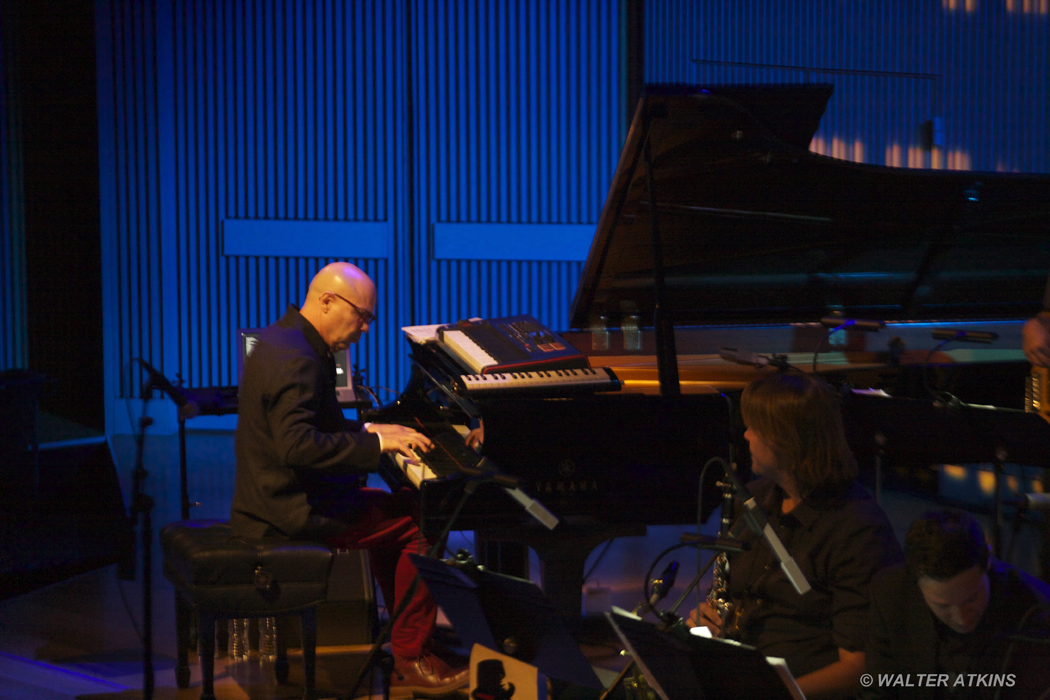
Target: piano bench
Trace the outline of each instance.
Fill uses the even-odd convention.
[[[322,544],[301,541],[245,540],[234,536],[228,522],[221,520],[187,520],[167,524],[160,531],[164,576],[175,586],[177,649],[176,681],[179,688],[188,688],[190,680],[188,660],[191,615],[196,611],[202,684],[201,700],[214,700],[215,623],[229,619],[298,616],[300,620],[305,699],[316,699],[315,678],[318,604],[347,600],[352,587],[345,581],[347,574],[363,566],[368,573],[367,556],[364,551],[335,551]],[[288,675],[287,636],[282,629],[277,635],[275,673],[279,683],[286,683]]]

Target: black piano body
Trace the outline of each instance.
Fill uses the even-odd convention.
[[[1040,309],[1050,263],[1050,176],[890,168],[831,159],[807,151],[832,89],[822,84],[712,87],[650,86],[640,100],[600,219],[563,338],[587,355],[591,367],[611,366],[625,384],[620,393],[585,397],[467,400],[453,394],[451,378],[467,372],[436,347],[412,344],[414,371],[400,399],[369,416],[433,429],[484,416],[487,455],[564,521],[553,533],[543,533],[495,487],[480,489],[454,526],[522,540],[558,561],[567,580],[556,582],[564,609],[578,611],[583,555],[611,533],[642,532],[647,524],[693,523],[717,504],[716,473],[705,484],[705,504],[697,508],[699,471],[710,456],[730,457],[735,394],[762,369],[727,362],[718,355],[722,347],[779,356],[807,371],[814,368],[843,386],[882,389],[893,396],[921,402],[948,392],[966,402],[1021,408],[1026,371],[1021,350],[1021,324]],[[426,483],[421,494],[425,529],[432,534],[453,505],[457,483]],[[990,330],[999,338],[986,346],[951,344],[937,348],[932,329]],[[834,315],[886,322],[879,334],[846,329],[830,336],[818,319]]]

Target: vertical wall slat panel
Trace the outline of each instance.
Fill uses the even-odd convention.
[[[104,343],[107,362],[107,387],[117,395],[137,394],[139,372],[128,364],[133,357],[145,358],[166,373],[162,355],[165,328],[161,290],[165,281],[160,255],[159,159],[157,110],[156,41],[154,6],[125,0],[98,3],[99,51],[100,178],[104,267]]]
[[[379,284],[381,322],[358,348],[357,361],[369,369],[369,382],[397,389],[407,369],[399,326],[528,312],[555,328],[563,328],[581,268],[572,262],[434,260],[434,223],[589,223],[596,222],[622,143],[620,4],[598,0],[364,0],[347,4],[333,0],[99,0],[99,60],[104,232],[107,243],[107,372],[118,378],[113,395],[135,394],[126,362],[137,355],[195,386],[236,382],[235,329],[268,324],[301,299],[311,275],[330,259],[222,256],[221,223],[225,217],[388,222],[393,232],[389,259],[356,260]],[[1050,171],[1050,93],[1046,4],[887,1],[868,5],[794,2],[647,0],[645,79],[662,83],[832,81],[837,90],[813,147],[820,152],[882,165]],[[725,61],[893,72],[899,76],[845,75],[724,65]],[[921,149],[919,126],[937,116],[945,119],[942,153]],[[20,352],[5,324],[4,364]],[[10,237],[5,235],[4,271],[11,269]],[[14,155],[0,154],[6,177]],[[170,76],[157,74],[157,65],[171,66]],[[3,226],[17,214],[5,206]],[[10,129],[10,108],[0,125]]]
[[[28,362],[28,331],[25,266],[26,262],[24,214],[21,102],[18,76],[20,71],[16,59],[18,52],[15,44],[17,33],[12,25],[14,13],[11,8],[0,8],[0,370],[26,367]]]
[[[527,0],[490,3],[447,0],[432,2],[413,2],[414,70],[420,71],[414,86],[414,101],[426,107],[417,121],[419,146],[413,168],[423,176],[418,185],[416,225],[411,233],[420,243],[414,264],[418,298],[422,301],[417,323],[435,323],[475,316],[486,317],[530,313],[551,327],[564,329],[581,268],[581,263],[540,262],[516,263],[492,261],[462,262],[430,259],[434,222],[520,223],[594,223],[613,174],[620,147],[619,10],[618,3],[580,3],[561,0]],[[557,283],[565,270],[566,285]]]
[[[355,361],[369,370],[369,382],[396,390],[408,376],[401,325],[528,312],[556,328],[564,326],[581,263],[434,260],[433,224],[441,222],[506,223],[594,223],[611,178],[621,142],[618,3],[554,0],[441,0],[364,0],[348,4],[332,0],[102,0],[96,12],[112,29],[98,40],[107,57],[105,105],[100,106],[100,128],[110,130],[104,210],[113,210],[106,231],[114,292],[107,309],[115,329],[107,370],[120,378],[110,398],[136,393],[123,368],[131,357],[143,356],[167,374],[196,387],[236,383],[236,329],[266,325],[280,316],[288,303],[300,304],[311,276],[331,259],[223,255],[222,222],[226,218],[387,222],[392,232],[390,258],[353,260],[378,282],[380,319],[356,350]]]
[[[175,185],[166,195],[174,201],[178,256],[171,267],[179,274],[177,314],[178,348],[175,371],[192,385],[230,384],[236,382],[236,328],[266,325],[282,314],[287,303],[300,303],[309,279],[329,259],[226,259],[221,250],[220,224],[224,218],[384,220],[389,210],[388,166],[377,159],[390,156],[377,145],[385,140],[393,116],[382,107],[397,102],[379,98],[380,92],[398,87],[376,78],[384,66],[374,47],[363,46],[360,38],[394,34],[389,12],[376,16],[375,7],[353,7],[356,34],[328,30],[336,4],[275,1],[264,4],[236,1],[213,3],[188,0],[173,3],[175,87],[171,105],[177,116],[171,137],[176,142]],[[150,289],[150,279],[136,276],[151,267],[128,260],[118,277],[140,287],[135,293],[124,290],[124,336],[130,346],[145,336],[137,326],[152,318],[159,329],[172,321],[139,312],[138,298]],[[122,89],[143,86],[127,97],[129,105],[138,105],[152,75],[136,81],[118,75]],[[141,151],[130,156],[123,169],[129,176],[149,155]],[[156,242],[147,238],[138,243],[130,239],[121,247],[140,257],[138,246]],[[365,343],[366,365],[379,366],[375,347]],[[331,66],[331,56],[354,56],[352,64]],[[123,29],[116,36],[114,46],[135,36]],[[150,177],[133,178],[141,188],[150,185]],[[336,133],[351,142],[339,149]],[[134,126],[136,121],[125,117],[120,127]],[[389,344],[395,331],[379,334]],[[130,134],[120,134],[118,142],[128,143]],[[338,128],[341,124],[354,124],[353,131]],[[373,270],[380,280],[386,271]],[[134,210],[117,205],[129,215]]]
[[[685,0],[647,0],[646,5],[646,80],[650,82],[717,83],[784,82],[831,82],[836,90],[811,148],[819,153],[882,165],[1033,172],[1050,172],[1050,84],[1048,80],[1050,19],[1043,4],[990,0],[978,2],[916,2],[897,0],[863,4],[848,3],[740,1],[732,3]],[[893,76],[852,75],[698,63],[697,59],[715,62],[809,67],[908,74]],[[920,135],[923,124],[934,119],[944,119],[944,142],[929,150]]]

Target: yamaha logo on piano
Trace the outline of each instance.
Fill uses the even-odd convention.
[[[548,494],[591,493],[596,493],[598,490],[598,485],[596,479],[589,479],[591,480],[546,482],[536,482],[535,489],[537,493]]]
[[[575,463],[568,459],[564,459],[558,463],[558,472],[561,477],[570,477],[575,473],[576,467]]]

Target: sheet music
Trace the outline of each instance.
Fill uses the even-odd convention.
[[[426,344],[435,343],[439,340],[438,335],[438,329],[449,324],[432,324],[428,325],[422,325],[401,327],[401,330],[408,339],[419,344]],[[481,321],[481,318],[471,318],[470,321],[475,322]]]
[[[805,696],[799,687],[784,658],[776,657],[771,657],[767,656],[766,659],[769,664],[774,667],[783,682],[795,700],[806,700]]]
[[[442,324],[433,324],[429,325],[423,325],[402,327],[401,329],[408,339],[419,344],[436,343],[438,339],[437,330]]]

